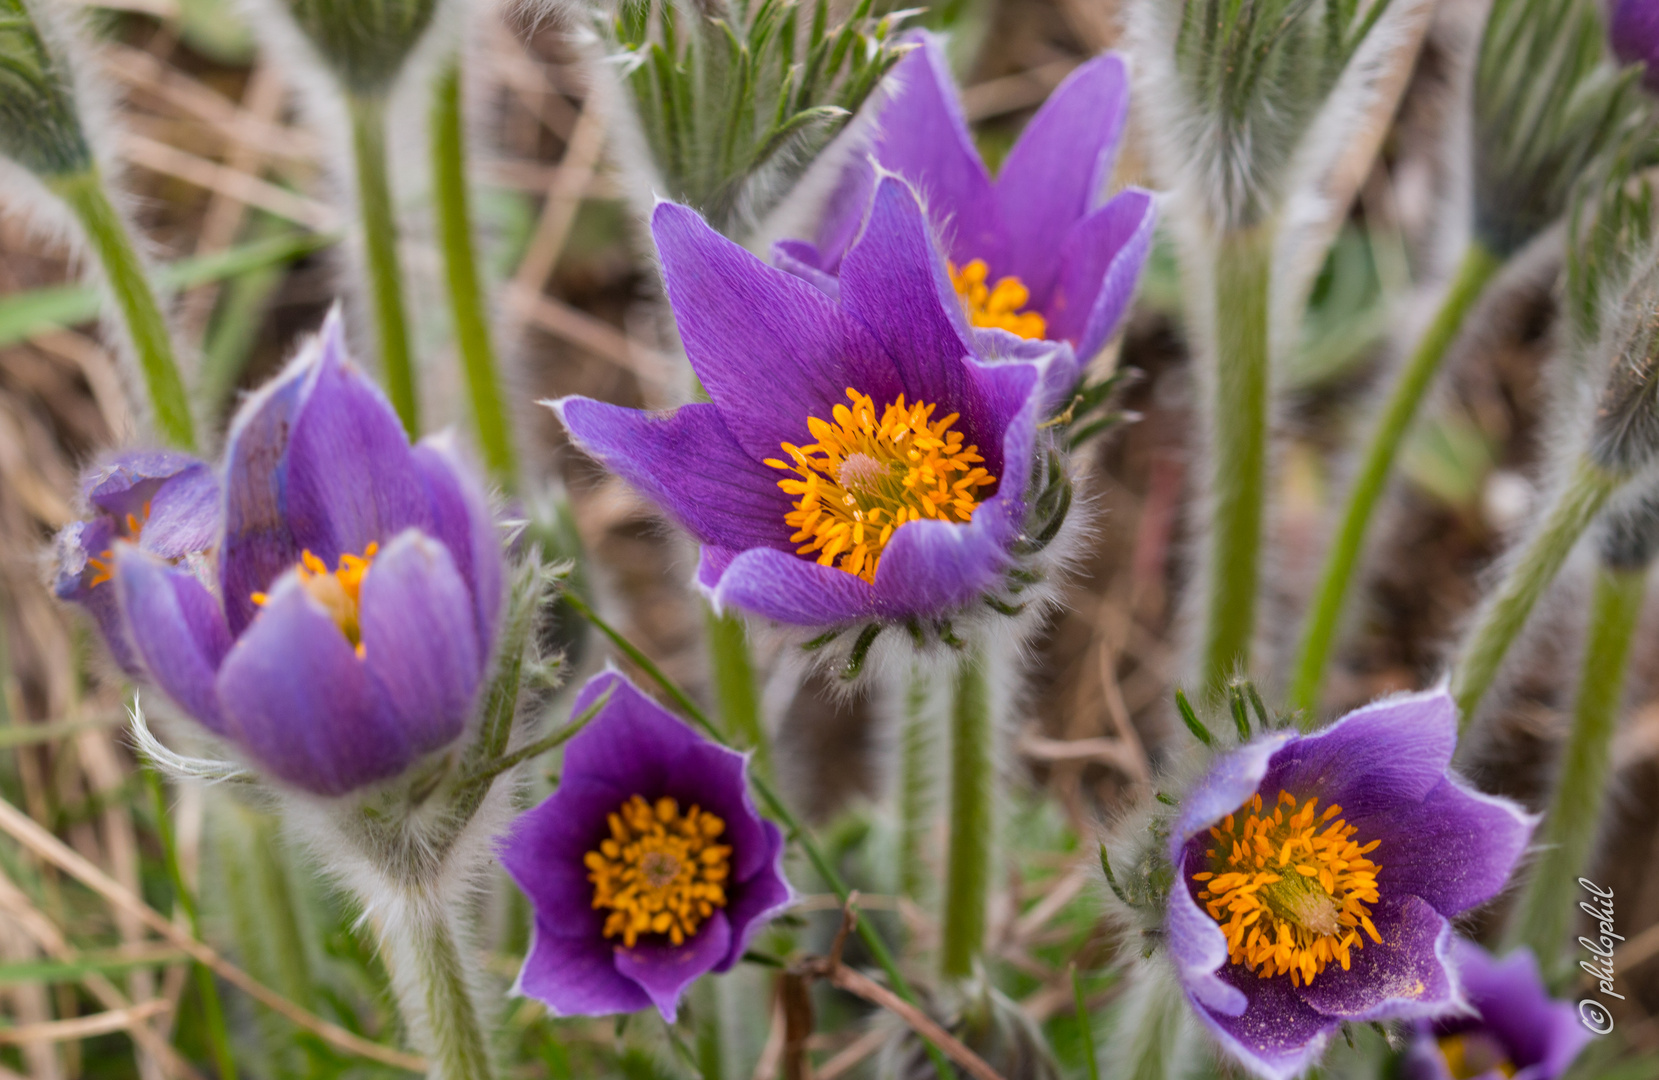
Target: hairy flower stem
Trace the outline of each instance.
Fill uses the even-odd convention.
[[[993,867],[994,823],[994,748],[995,734],[984,646],[975,644],[963,653],[957,672],[951,722],[951,783],[949,813],[950,832],[941,927],[940,970],[945,979],[964,980],[973,975],[975,962],[982,950]]]
[[[389,398],[411,439],[420,435],[417,393],[403,299],[394,205],[389,182],[385,124],[385,102],[377,97],[354,95],[347,98],[352,127],[355,167],[367,265],[385,380]]]
[[[1108,1074],[1113,1080],[1173,1080],[1183,1074],[1181,1062],[1188,1004],[1172,971],[1162,966],[1142,964],[1130,973],[1134,993],[1125,996],[1125,1004],[1117,1026],[1116,1050]]]
[[[416,1032],[424,1035],[423,1043],[430,1060],[429,1080],[489,1080],[493,1075],[485,1033],[450,914],[458,905],[435,896],[407,897],[402,910],[388,920],[382,931],[404,1005],[405,1019]]]
[[[176,363],[169,329],[141,260],[124,222],[110,200],[97,168],[49,178],[48,186],[73,212],[98,258],[110,290],[125,323],[151,403],[158,432],[167,442],[184,450],[195,450],[195,435],[188,397]]]
[[[770,776],[770,753],[767,736],[762,719],[756,676],[750,655],[745,625],[740,618],[732,614],[717,614],[710,608],[705,608],[705,621],[716,707],[727,737],[738,749],[753,750],[755,757],[754,768]]]
[[[1216,254],[1213,310],[1208,315],[1213,333],[1214,385],[1210,482],[1213,511],[1207,538],[1207,591],[1203,627],[1200,681],[1210,697],[1218,696],[1231,676],[1247,670],[1252,636],[1266,484],[1270,370],[1269,312],[1275,230],[1267,223],[1222,234]]]
[[[454,323],[456,344],[468,389],[484,462],[493,479],[511,491],[517,484],[517,463],[512,430],[503,399],[474,245],[466,173],[466,158],[461,91],[461,62],[458,54],[447,63],[435,81],[431,118],[431,155],[433,174],[433,198]]]
[[[1479,241],[1471,241],[1434,317],[1400,373],[1367,444],[1323,568],[1298,647],[1288,695],[1289,708],[1300,711],[1305,729],[1315,725],[1325,673],[1341,627],[1341,618],[1376,506],[1386,488],[1401,446],[1449,348],[1472,307],[1503,263]]]
[[[1584,458],[1580,462],[1548,514],[1532,534],[1523,551],[1505,575],[1497,591],[1481,611],[1461,647],[1451,675],[1451,692],[1459,712],[1460,731],[1466,731],[1478,704],[1495,679],[1508,650],[1529,618],[1532,608],[1555,577],[1583,533],[1625,478]]]
[[[1573,898],[1580,890],[1578,880],[1587,869],[1604,801],[1610,751],[1624,689],[1627,664],[1646,591],[1646,568],[1603,566],[1596,577],[1573,722],[1538,846],[1540,854],[1508,929],[1506,945],[1530,947],[1548,980],[1558,979],[1568,968],[1567,951],[1571,922],[1578,910]]]
[[[917,663],[912,669],[903,694],[904,708],[901,733],[898,805],[897,881],[900,895],[914,901],[924,901],[928,890],[927,858],[923,854],[935,811],[933,766],[935,747],[933,720],[928,708],[932,683],[928,671]]]

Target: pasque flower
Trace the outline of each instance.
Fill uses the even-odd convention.
[[[411,447],[382,392],[348,360],[338,311],[285,371],[248,401],[232,424],[224,462],[217,591],[201,568],[175,563],[179,546],[199,544],[205,528],[203,480],[187,466],[156,486],[133,466],[94,486],[93,503],[106,511],[60,545],[60,551],[89,550],[113,534],[112,557],[98,557],[109,580],[85,579],[91,593],[113,589],[133,654],[154,683],[205,727],[236,745],[263,770],[301,789],[331,797],[398,774],[419,756],[453,743],[465,727],[491,651],[503,591],[501,549],[484,497],[445,437],[428,438]],[[118,656],[123,645],[120,633],[106,631]],[[148,519],[132,508],[147,500]]]
[[[704,544],[696,580],[717,607],[733,605],[788,624],[817,626],[944,615],[997,587],[1022,536],[1042,417],[1073,385],[1077,365],[1068,345],[1027,341],[969,326],[916,195],[903,181],[887,176],[876,185],[864,230],[841,263],[838,301],[791,274],[768,266],[714,231],[692,211],[671,203],[659,204],[652,221],[667,288],[689,360],[711,400],[657,415],[572,396],[552,403],[578,445],[655,500]]]
[[[577,696],[572,712],[585,711],[609,693],[598,713],[566,747],[559,786],[551,797],[518,819],[503,847],[501,861],[534,906],[534,938],[517,983],[519,991],[545,1002],[558,1015],[606,1015],[654,1006],[672,1023],[682,991],[705,972],[728,970],[741,958],[754,932],[788,905],[793,895],[782,871],[783,836],[777,826],[760,817],[746,787],[746,756],[703,739],[613,670],[590,679]]]
[[[1194,1012],[1228,1051],[1254,1072],[1269,1079],[1295,1076],[1317,1060],[1327,1038],[1342,1022],[1443,1016],[1465,1003],[1452,955],[1451,917],[1486,900],[1502,888],[1531,835],[1536,820],[1505,800],[1472,792],[1447,773],[1458,728],[1450,695],[1437,691],[1374,702],[1313,735],[1269,734],[1221,757],[1182,802],[1169,837],[1168,857],[1176,872],[1164,921],[1169,953]]]
[[[187,455],[171,451],[146,450],[121,453],[85,473],[81,491],[93,516],[70,524],[55,539],[54,592],[59,598],[82,606],[95,618],[117,662],[130,675],[140,674],[140,664],[126,633],[113,581],[116,542],[123,542],[160,559],[199,573],[206,568],[210,550],[217,544],[220,515],[218,481],[209,465]]]
[[[1552,998],[1545,986],[1536,959],[1528,949],[1518,949],[1499,960],[1471,942],[1460,939],[1454,944],[1453,957],[1471,1011],[1435,1021],[1416,1020],[1412,1040],[1402,1060],[1401,1080],[1558,1080],[1593,1037],[1580,1021],[1573,1004]]]
[[[1070,343],[1085,362],[1103,346],[1126,311],[1151,242],[1156,210],[1150,193],[1133,188],[1102,202],[1128,116],[1129,79],[1123,58],[1110,53],[1086,62],[1060,85],[1030,121],[993,182],[974,145],[938,38],[918,33],[917,46],[888,76],[889,96],[880,109],[873,146],[847,167],[831,197],[814,243],[784,240],[775,250],[776,261],[835,292],[834,278],[860,230],[880,166],[913,184],[944,241],[951,280],[974,325]]]

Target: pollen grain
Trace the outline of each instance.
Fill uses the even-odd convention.
[[[592,908],[608,910],[603,930],[605,938],[621,937],[624,947],[633,948],[642,935],[663,935],[674,947],[685,943],[716,910],[726,907],[731,848],[715,841],[725,832],[724,820],[694,805],[682,815],[675,799],[663,796],[651,804],[637,794],[608,816],[609,836],[583,857],[594,891]]]

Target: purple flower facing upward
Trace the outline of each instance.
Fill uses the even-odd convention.
[[[1402,1061],[1402,1080],[1559,1080],[1593,1036],[1580,1022],[1575,1007],[1552,997],[1546,989],[1536,961],[1530,950],[1520,949],[1499,960],[1477,945],[1460,938],[1454,945],[1453,958],[1472,1012],[1435,1021],[1417,1020],[1413,1039]]]
[[[943,237],[955,293],[975,326],[1069,343],[1085,363],[1106,343],[1125,313],[1150,246],[1156,214],[1151,194],[1130,188],[1101,204],[1129,113],[1129,80],[1124,60],[1116,54],[1101,55],[1078,68],[1056,90],[1028,124],[994,182],[976,150],[938,38],[919,33],[918,47],[895,67],[886,81],[891,90],[876,119],[878,130],[868,154],[849,165],[832,194],[815,242],[783,241],[773,251],[777,262],[835,294],[840,267],[860,228],[880,167],[905,179],[917,190]]]
[[[711,400],[657,415],[574,397],[552,403],[578,445],[656,501],[703,544],[697,580],[717,608],[733,605],[787,624],[811,626],[942,616],[999,586],[1023,529],[1042,416],[1071,389],[1078,372],[1070,348],[974,329],[963,316],[919,201],[906,184],[888,176],[874,190],[866,226],[840,266],[839,300],[751,256],[681,205],[659,203],[652,222],[668,293],[691,364]]]
[[[219,527],[219,486],[210,466],[189,456],[171,451],[138,451],[118,454],[82,477],[82,493],[94,516],[65,527],[55,539],[54,593],[61,599],[81,605],[93,615],[117,662],[130,676],[142,671],[121,617],[113,579],[116,543],[122,541],[162,560],[202,571],[208,551],[217,543]]]
[[[139,542],[115,540],[111,581],[93,587],[113,589],[133,652],[154,683],[204,726],[235,744],[269,775],[313,793],[333,797],[400,773],[419,756],[451,744],[463,732],[493,644],[502,593],[501,550],[483,495],[444,437],[429,438],[412,447],[382,393],[348,361],[337,311],[316,339],[275,379],[247,402],[232,424],[226,453],[217,595],[202,575],[177,565],[150,542],[165,506],[158,490]]]
[[[1196,1015],[1230,1053],[1258,1075],[1278,1080],[1296,1075],[1317,1061],[1327,1038],[1342,1022],[1440,1016],[1464,1007],[1452,956],[1451,917],[1488,899],[1502,888],[1528,841],[1536,820],[1508,801],[1472,792],[1447,773],[1456,739],[1455,707],[1447,693],[1438,691],[1377,701],[1313,735],[1280,733],[1259,738],[1220,758],[1183,801],[1168,844],[1176,875],[1165,918],[1169,954]]]
[[[1608,30],[1610,40],[1616,55],[1626,63],[1644,63],[1647,67],[1642,79],[1651,91],[1659,92],[1659,3],[1654,0],[1613,0]]]
[[[760,817],[747,790],[745,756],[702,738],[615,672],[604,672],[585,684],[571,708],[577,714],[611,692],[597,716],[567,745],[558,790],[518,820],[503,847],[501,861],[534,906],[534,938],[516,987],[562,1016],[628,1013],[653,1005],[672,1023],[683,991],[703,973],[727,971],[739,960],[757,929],[788,906],[793,896],[782,871],[783,836],[776,826]]]

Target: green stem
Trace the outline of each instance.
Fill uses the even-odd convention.
[[[1269,311],[1274,229],[1267,224],[1222,235],[1216,255],[1214,309],[1209,315],[1216,335],[1210,485],[1214,513],[1208,530],[1207,591],[1203,635],[1201,680],[1207,694],[1215,698],[1232,675],[1247,670],[1252,636],[1266,486],[1270,367]]]
[[[411,438],[419,435],[418,400],[402,292],[402,277],[398,252],[398,234],[388,173],[384,101],[377,97],[351,96],[348,101],[352,127],[357,185],[371,293],[388,396]]]
[[[964,653],[957,673],[951,720],[951,781],[949,815],[950,828],[941,927],[940,966],[944,978],[961,980],[971,977],[983,946],[993,865],[994,827],[994,750],[995,734],[984,650],[975,646]]]
[[[1289,690],[1289,707],[1302,712],[1305,726],[1314,723],[1325,673],[1340,628],[1341,618],[1374,512],[1385,489],[1399,450],[1446,353],[1471,309],[1503,262],[1478,241],[1471,241],[1435,316],[1399,375],[1364,453],[1322,573],[1301,638]]]
[[[493,1075],[487,1041],[467,976],[467,972],[445,904],[432,901],[415,901],[401,926],[388,925],[387,934],[399,934],[405,940],[388,942],[412,966],[413,990],[419,997],[410,1012],[425,1019],[430,1062],[428,1080],[489,1080]]]
[[[1086,1073],[1088,1080],[1100,1080],[1097,1051],[1092,1018],[1088,1008],[1080,974],[1074,962],[1070,972],[1074,1003],[1075,1016],[1079,1027],[1080,1043],[1086,1066]]]
[[[198,940],[202,938],[199,914],[195,899],[183,876],[162,780],[154,768],[141,765],[140,770],[150,794],[156,815],[158,836],[161,841],[165,868],[174,890],[176,902],[185,914],[192,935]],[[194,963],[192,970],[203,1012],[203,1018],[215,1066],[222,1080],[235,1080],[237,1073],[235,1059],[231,1049],[222,1006],[213,974],[205,965]]]
[[[934,813],[934,762],[935,742],[932,716],[929,711],[931,680],[925,668],[919,664],[913,666],[904,694],[904,713],[900,752],[900,780],[898,815],[898,881],[900,894],[914,901],[925,900],[928,889],[927,858],[924,852]]]
[[[1131,983],[1118,1025],[1117,1053],[1111,1074],[1115,1080],[1173,1080],[1185,1074],[1181,1062],[1186,1033],[1185,1020],[1189,1007],[1173,971],[1161,966],[1142,965],[1130,974]]]
[[[493,477],[510,491],[516,483],[517,467],[512,431],[502,394],[473,241],[466,172],[466,146],[463,131],[460,58],[456,55],[437,77],[431,115],[432,139],[433,197],[455,327],[456,343],[466,379],[485,464]]]
[[[1451,677],[1451,691],[1460,715],[1460,730],[1466,730],[1479,703],[1497,675],[1507,651],[1527,621],[1537,601],[1554,578],[1583,533],[1625,478],[1602,468],[1585,458],[1581,460],[1571,479],[1500,584],[1499,589],[1485,605],[1463,643]]]
[[[48,185],[72,210],[98,257],[114,299],[121,312],[143,376],[159,433],[170,443],[188,451],[195,448],[194,428],[187,394],[175,360],[170,333],[142,261],[118,212],[111,202],[97,169],[50,178]]]
[[[566,592],[563,601],[602,633],[625,655],[662,688],[681,710],[712,739],[724,745],[726,738],[694,701],[648,657],[600,616],[575,592]],[[771,815],[785,827],[788,837],[798,843],[815,870],[845,907],[852,892],[816,840],[764,778],[751,772],[750,782]],[[871,955],[887,976],[894,992],[911,1004],[918,1004],[915,995],[880,933],[869,920],[857,916],[855,908],[854,915],[857,931]],[[948,1061],[932,1042],[925,1042],[930,1058],[940,1078],[954,1076]]]
[[[1561,975],[1568,965],[1563,960],[1577,906],[1573,899],[1580,890],[1578,881],[1587,869],[1603,806],[1611,745],[1623,696],[1627,663],[1646,592],[1646,569],[1602,566],[1595,583],[1574,718],[1538,846],[1541,852],[1508,929],[1507,945],[1530,947],[1549,980]]]
[[[721,616],[705,605],[705,621],[716,710],[723,722],[725,735],[739,748],[754,750],[755,768],[770,776],[770,748],[762,719],[756,677],[751,658],[745,625],[740,618],[730,613]]]

